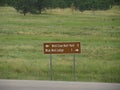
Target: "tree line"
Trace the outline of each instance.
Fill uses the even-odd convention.
[[[47,8],[72,8],[76,10],[78,10],[82,12],[85,10],[105,10],[109,9],[114,5],[120,5],[120,0],[0,0],[0,6],[11,6],[15,8],[18,12],[22,12],[25,16],[26,14],[26,13],[30,12],[31,13],[38,14],[36,13],[41,14],[42,11]]]

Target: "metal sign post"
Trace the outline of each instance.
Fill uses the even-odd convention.
[[[52,54],[50,54],[50,78],[52,81]]]
[[[73,60],[74,72],[74,81],[76,81],[76,65],[75,54],[74,55]]]

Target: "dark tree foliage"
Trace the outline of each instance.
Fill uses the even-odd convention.
[[[113,4],[118,5],[120,5],[120,0],[113,0]]]
[[[82,13],[85,10],[105,10],[110,8],[114,5],[120,5],[120,0],[0,0],[0,6],[4,6],[6,5],[13,6],[17,11],[22,12],[25,16],[27,12],[32,13],[40,13],[41,15],[42,10],[44,10],[46,8],[70,8],[73,4],[76,10],[77,9],[81,11]]]
[[[48,1],[46,0],[16,0],[16,2],[14,6],[17,11],[22,12],[25,16],[27,12],[28,13],[29,11],[29,13],[38,14],[40,13],[40,15],[42,11],[46,6],[46,5],[45,1]]]
[[[6,0],[0,0],[0,6],[4,6],[6,4]]]

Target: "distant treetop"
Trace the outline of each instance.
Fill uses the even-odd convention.
[[[71,6],[83,12],[85,10],[104,10],[109,9],[114,5],[120,5],[120,0],[0,0],[0,6],[7,6],[5,5],[13,6],[17,11],[21,12],[25,15],[27,14],[25,13],[31,12],[29,13],[41,14],[42,10],[44,10],[46,8],[71,8]]]

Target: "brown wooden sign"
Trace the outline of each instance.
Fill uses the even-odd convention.
[[[81,45],[80,47],[80,42],[62,42],[60,43],[44,43],[44,54],[61,54],[74,53],[81,53],[81,47],[80,49]]]

